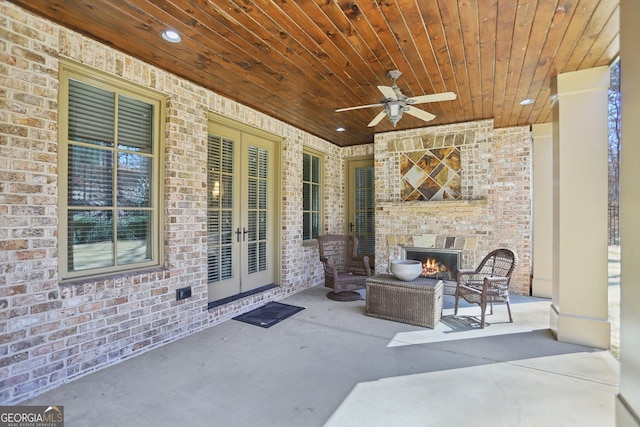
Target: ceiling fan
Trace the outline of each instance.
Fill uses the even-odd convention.
[[[397,86],[396,81],[402,74],[399,70],[393,70],[388,72],[387,76],[393,80],[393,86],[377,86],[384,96],[379,103],[352,107],[342,108],[335,110],[338,112],[383,106],[383,110],[375,116],[367,126],[370,127],[376,126],[386,115],[389,118],[395,127],[397,123],[401,118],[404,112],[425,121],[433,120],[436,116],[428,112],[412,106],[417,104],[455,100],[457,96],[454,92],[447,92],[409,97],[403,95],[399,87]]]

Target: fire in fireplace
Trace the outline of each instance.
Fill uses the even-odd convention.
[[[427,259],[422,262],[422,276],[427,277],[437,277],[443,279],[451,279],[451,271],[450,267],[434,258],[427,257]]]
[[[404,258],[410,260],[417,260],[422,262],[423,268],[422,277],[434,278],[444,280],[455,281],[458,268],[460,264],[460,251],[456,250],[423,248],[406,248],[404,251]]]

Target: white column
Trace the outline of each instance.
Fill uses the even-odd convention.
[[[533,255],[532,259],[533,265],[532,296],[552,298],[553,258],[553,145],[553,128],[552,123],[532,125],[533,145]]]
[[[620,299],[621,320],[620,365],[621,369],[620,390],[616,404],[616,426],[621,427],[640,427],[640,231],[640,166],[637,162],[640,158],[640,56],[640,26],[636,20],[640,15],[640,2],[636,0],[622,0],[620,5],[621,41],[621,82],[622,104],[621,171],[620,221],[621,239],[621,264]]]
[[[558,98],[554,107],[553,142],[554,169],[553,198],[553,280],[551,315],[551,328],[559,341],[603,348],[610,348],[610,324],[608,320],[608,242],[607,238],[608,160],[608,104],[609,66],[590,69],[558,75],[555,80],[556,91]]]

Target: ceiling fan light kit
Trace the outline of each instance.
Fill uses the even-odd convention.
[[[384,110],[387,116],[394,126],[395,127],[397,123],[402,117],[404,107],[400,101],[391,101],[384,104]]]
[[[411,106],[418,104],[451,100],[455,100],[457,96],[452,92],[447,92],[411,97],[404,96],[395,81],[403,74],[398,70],[391,70],[387,74],[393,81],[393,86],[378,86],[378,88],[384,96],[378,104],[374,104],[352,107],[340,108],[335,111],[338,112],[383,106],[383,110],[375,116],[367,126],[370,127],[376,126],[386,115],[395,127],[405,112],[424,121],[428,121],[433,120],[436,116],[426,111]]]

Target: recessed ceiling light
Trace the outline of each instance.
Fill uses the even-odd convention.
[[[527,98],[520,101],[520,105],[525,106],[525,105],[529,105],[534,103],[534,100],[529,98]]]
[[[161,35],[163,39],[169,42],[174,43],[178,43],[181,41],[181,37],[178,32],[177,32],[173,30],[166,30],[161,32]]]
[[[343,132],[347,129],[341,126],[340,125],[337,129],[336,127],[336,131],[341,132]]]

